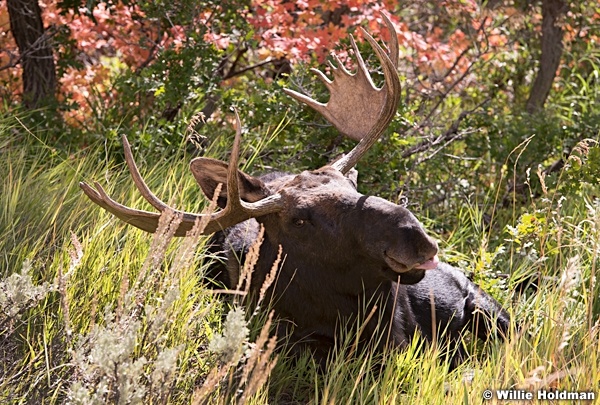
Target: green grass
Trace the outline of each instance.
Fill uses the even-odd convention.
[[[528,215],[518,215],[507,222],[515,230],[511,235],[500,222],[481,227],[481,212],[474,203],[458,213],[460,226],[447,234],[444,246],[447,257],[475,272],[476,279],[506,305],[513,317],[520,320],[520,330],[504,342],[473,343],[468,335],[464,340],[474,354],[466,363],[451,373],[435,347],[419,348],[417,342],[407,350],[375,356],[369,353],[348,357],[353,335],[349,330],[346,346],[335,355],[323,374],[308,356],[293,360],[284,352],[271,354],[267,310],[250,315],[249,333],[238,342],[249,354],[240,360],[228,360],[208,350],[210,342],[222,329],[222,318],[231,308],[202,285],[202,273],[211,260],[204,253],[206,238],[171,240],[163,234],[153,237],[122,223],[89,202],[77,186],[80,181],[99,181],[115,199],[133,207],[150,208],[136,192],[123,164],[101,159],[102,144],[69,153],[53,150],[13,120],[0,122],[0,280],[0,357],[0,403],[94,403],[175,403],[229,403],[246,398],[247,403],[380,404],[479,404],[485,389],[516,388],[530,390],[549,388],[600,392],[600,327],[598,321],[598,286],[591,283],[598,273],[600,242],[600,204],[584,194],[563,200],[549,194],[524,210]],[[141,171],[153,191],[178,208],[200,212],[206,204],[187,169],[188,158],[161,156],[146,160],[143,151],[135,152]],[[520,295],[515,292],[519,280],[539,273],[539,291]],[[13,285],[19,286],[21,301],[5,293]],[[491,276],[496,270],[512,275],[501,283]],[[224,156],[224,149],[214,148],[210,154]],[[18,276],[25,265],[32,277]],[[26,295],[40,285],[44,293]],[[502,238],[492,238],[490,232],[502,232]],[[234,304],[243,307],[243,299],[238,297]],[[486,203],[494,206],[493,194]]]

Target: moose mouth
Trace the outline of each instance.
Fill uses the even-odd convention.
[[[385,261],[387,265],[383,270],[386,276],[395,281],[399,281],[400,284],[408,285],[417,283],[424,278],[426,270],[432,270],[436,268],[439,263],[439,260],[437,255],[421,263],[411,267],[409,267],[396,260],[385,252],[384,255]]]
[[[384,252],[384,256],[386,264],[397,274],[402,274],[410,272],[414,270],[432,270],[438,267],[439,261],[437,254],[425,261],[412,266],[408,266],[398,261],[391,256],[386,252]]]
[[[439,259],[437,255],[437,254],[432,257],[432,258],[421,263],[414,267],[416,269],[427,270],[431,270],[436,269],[439,263]]]

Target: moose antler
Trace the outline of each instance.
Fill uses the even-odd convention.
[[[383,18],[390,33],[389,54],[361,27],[363,34],[375,52],[383,68],[385,83],[381,89],[375,87],[352,35],[350,39],[358,64],[358,68],[355,74],[348,72],[336,56],[338,67],[330,63],[334,80],[330,80],[322,72],[316,69],[311,69],[325,85],[331,94],[328,103],[321,103],[307,96],[289,89],[283,89],[287,94],[313,108],[327,119],[343,134],[353,139],[360,141],[355,148],[342,158],[330,165],[345,174],[352,168],[384,132],[396,113],[400,98],[400,82],[396,72],[398,57],[398,42],[394,27],[388,17],[382,12]]]
[[[386,15],[382,15],[391,34],[389,55],[364,29],[363,34],[374,50],[383,67],[385,85],[381,89],[375,88],[354,40],[351,35],[351,43],[357,58],[359,68],[355,74],[350,74],[338,60],[339,69],[332,65],[334,80],[330,81],[322,72],[314,70],[330,91],[330,99],[325,105],[296,92],[286,89],[286,93],[316,109],[335,125],[341,132],[354,139],[360,139],[359,143],[345,156],[330,165],[345,174],[350,170],[377,140],[385,130],[394,116],[399,102],[400,92],[400,85],[396,70],[398,55],[398,43],[393,26]],[[241,138],[241,125],[239,117],[236,111],[236,134],[227,173],[227,204],[222,211],[207,215],[185,212],[170,207],[151,192],[140,174],[133,158],[130,146],[125,135],[123,141],[126,161],[134,182],[144,198],[160,212],[171,211],[182,218],[174,236],[184,236],[198,220],[209,218],[203,233],[209,234],[234,225],[248,219],[280,211],[283,207],[283,197],[279,194],[274,194],[252,203],[241,200],[238,182],[238,163]],[[95,188],[82,181],[80,185],[84,192],[92,201],[122,220],[147,232],[156,232],[161,214],[127,207],[115,201],[107,194],[99,183],[95,182]]]
[[[282,198],[279,194],[275,194],[253,203],[249,203],[241,200],[238,185],[238,165],[241,137],[241,125],[239,117],[236,111],[236,134],[230,160],[227,176],[227,205],[223,210],[216,213],[204,215],[180,211],[169,206],[152,193],[140,174],[133,158],[130,145],[126,137],[122,137],[126,161],[134,183],[144,198],[154,207],[161,212],[169,210],[183,218],[174,236],[185,236],[188,231],[192,229],[196,221],[208,216],[208,222],[203,232],[205,234],[213,233],[251,218],[282,210]],[[84,182],[80,182],[80,186],[88,197],[95,203],[120,219],[145,231],[152,233],[156,231],[161,214],[127,207],[115,201],[107,194],[99,183],[95,182],[96,189]]]

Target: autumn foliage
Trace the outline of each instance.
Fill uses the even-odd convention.
[[[417,135],[422,136],[449,96],[460,98],[464,109],[472,109],[486,101],[499,100],[505,111],[521,111],[536,75],[545,69],[538,42],[543,35],[544,8],[534,2],[528,5],[499,1],[480,3],[474,0],[451,0],[402,4],[389,0],[354,0],[346,2],[319,0],[286,1],[272,0],[175,2],[171,4],[134,0],[86,3],[76,0],[54,1],[40,0],[43,21],[51,40],[57,67],[58,87],[56,97],[62,117],[70,126],[89,128],[99,116],[116,115],[123,122],[138,122],[143,128],[146,116],[172,121],[182,107],[198,101],[206,119],[214,112],[215,87],[229,88],[244,74],[253,72],[266,81],[292,71],[290,66],[323,64],[337,45],[346,41],[350,32],[362,42],[360,26],[383,39],[381,12],[389,14],[400,43],[399,73],[413,96],[414,117],[424,117],[422,121],[413,123]],[[563,71],[569,76],[572,69],[588,74],[593,63],[586,55],[599,44],[599,2],[559,9],[553,22],[562,38],[562,64],[549,73],[546,84]],[[0,2],[0,92],[7,106],[18,106],[22,98],[20,55],[11,35],[6,1]],[[346,46],[335,52],[345,64],[347,59]],[[542,0],[541,5],[563,4],[562,0]],[[455,111],[443,120],[456,119],[461,111]]]
[[[253,32],[251,39],[255,45],[252,58],[259,60],[284,58],[292,62],[307,61],[314,57],[322,63],[328,55],[328,50],[352,32],[360,39],[361,31],[355,29],[360,26],[377,36],[382,26],[381,12],[389,12],[401,45],[401,58],[408,64],[415,64],[423,74],[447,80],[464,73],[472,61],[465,53],[472,47],[486,45],[488,53],[507,44],[508,38],[498,29],[487,30],[493,25],[493,19],[473,1],[443,1],[447,15],[470,24],[441,29],[433,14],[417,25],[406,22],[404,16],[419,13],[417,8],[396,13],[397,3],[392,1],[360,0],[338,3],[322,0],[287,2],[272,0],[256,0],[238,10]],[[199,4],[196,9],[197,14],[184,25],[174,23],[169,26],[147,17],[143,7],[134,2],[112,4],[100,2],[91,11],[82,5],[77,9],[61,9],[55,1],[40,0],[44,21],[49,30],[68,32],[69,41],[54,41],[55,57],[64,61],[60,77],[59,99],[76,103],[83,108],[70,113],[75,120],[91,108],[90,97],[97,93],[106,98],[115,97],[111,92],[111,79],[124,69],[134,71],[142,69],[151,62],[158,52],[167,49],[180,50],[188,45],[190,31],[203,32],[203,40],[224,51],[240,45],[242,34],[238,29],[227,30],[218,16],[227,5]],[[7,8],[0,5],[0,47],[3,51],[0,64],[5,67],[0,73],[3,97],[14,102],[18,100],[20,90],[18,52],[10,34]]]

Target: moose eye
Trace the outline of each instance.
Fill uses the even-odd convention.
[[[296,218],[292,220],[293,225],[298,228],[304,226],[304,225],[306,221],[302,219]]]

